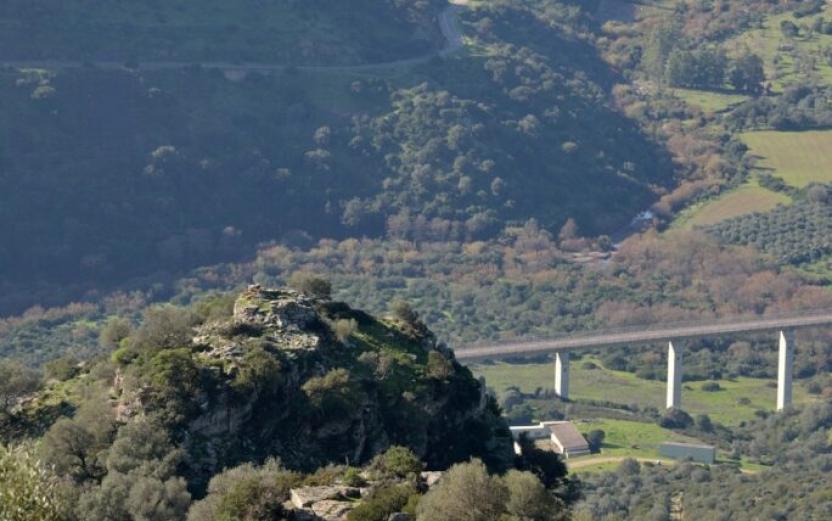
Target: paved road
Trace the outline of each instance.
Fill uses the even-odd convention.
[[[461,360],[467,360],[547,353],[569,350],[576,350],[609,347],[624,345],[654,343],[739,333],[774,331],[832,325],[832,310],[798,316],[775,318],[765,318],[680,325],[680,326],[632,328],[626,330],[602,332],[544,340],[505,342],[497,344],[463,347],[455,350],[456,357]]]
[[[405,66],[411,66],[425,63],[437,56],[448,56],[460,50],[464,45],[464,39],[456,24],[456,17],[466,4],[468,0],[451,0],[449,5],[438,16],[439,27],[446,42],[442,49],[421,56],[388,62],[356,65],[308,66],[293,66],[297,70],[313,72],[369,72]],[[197,65],[206,69],[216,69],[226,72],[282,72],[291,66],[284,64],[252,63],[238,63],[218,61],[200,62],[160,61],[139,62],[137,70],[151,71],[181,69]],[[10,67],[20,69],[29,68],[53,70],[79,68],[87,67],[91,65],[98,69],[109,70],[128,70],[123,62],[109,61],[98,61],[90,62],[66,60],[26,60],[14,61],[0,60],[0,67]]]

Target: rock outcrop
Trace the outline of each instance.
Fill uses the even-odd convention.
[[[238,297],[231,317],[199,325],[192,344],[177,363],[192,365],[195,376],[187,384],[188,396],[176,396],[177,404],[153,402],[141,393],[153,395],[154,380],[146,375],[147,367],[124,366],[119,373],[120,382],[135,381],[133,388],[123,384],[117,406],[128,417],[153,412],[153,407],[173,408],[174,430],[181,433],[182,444],[187,451],[190,478],[209,477],[220,469],[242,462],[277,457],[288,467],[308,471],[330,462],[359,465],[393,445],[407,445],[431,467],[437,469],[476,455],[508,463],[512,457],[510,434],[493,401],[486,396],[484,386],[454,359],[452,351],[440,343],[423,324],[378,319],[340,303],[317,299],[288,289],[275,290],[252,286]],[[337,498],[321,497],[312,502],[298,498],[311,513],[325,519],[341,519],[348,506],[325,501],[345,503]],[[349,324],[346,337],[338,322]]]
[[[291,489],[290,494],[290,499],[283,504],[285,510],[291,512],[291,518],[295,520],[312,521],[346,521],[347,517],[351,511],[361,504],[362,500],[372,496],[373,491],[382,486],[389,486],[390,482],[383,479],[370,479],[365,483],[367,488],[358,488],[341,485],[319,486],[309,486]],[[413,482],[420,491],[425,492],[438,482],[444,473],[435,471],[427,471],[421,473]],[[409,514],[401,512],[391,514],[386,521],[414,521]]]
[[[350,501],[348,500],[359,498],[361,494],[358,488],[334,485],[336,486],[319,486],[305,487],[291,490],[290,501],[296,509],[302,509],[310,507],[315,504],[324,501]]]

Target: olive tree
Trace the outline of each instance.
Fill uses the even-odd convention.
[[[4,412],[8,413],[12,407],[16,404],[18,399],[37,390],[40,384],[40,380],[37,372],[24,366],[18,362],[10,360],[0,360],[0,412]]]
[[[76,510],[81,519],[122,519],[134,521],[171,521],[184,520],[191,501],[185,480],[175,474],[178,464],[182,461],[183,452],[172,444],[166,430],[159,421],[151,418],[142,418],[129,423],[121,428],[107,455],[106,462],[107,473],[99,486],[90,487],[81,497]]]
[[[432,489],[421,500],[417,509],[417,521],[431,521],[440,519],[444,521],[495,521],[504,513],[509,494],[507,487],[499,477],[489,475],[485,466],[479,459],[470,462],[454,465]]]
[[[331,298],[332,290],[332,286],[330,282],[324,278],[309,272],[301,271],[292,274],[288,281],[289,286],[301,292],[316,298],[325,299]]]
[[[64,507],[58,487],[58,481],[36,456],[30,446],[7,447],[0,444],[0,519],[7,521],[59,521],[63,519]]]
[[[503,479],[508,492],[508,500],[506,504],[506,509],[509,519],[520,521],[550,521],[556,519],[560,516],[566,517],[566,509],[561,502],[549,491],[545,487],[535,475],[529,472],[523,472],[515,470],[510,470]]]

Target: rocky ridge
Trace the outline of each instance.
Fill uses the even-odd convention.
[[[393,445],[408,446],[434,470],[474,456],[492,457],[498,466],[511,460],[510,434],[492,399],[486,395],[484,386],[469,373],[421,322],[375,318],[343,304],[285,289],[266,289],[252,285],[237,298],[230,318],[205,323],[196,328],[192,345],[187,347],[185,362],[195,376],[177,409],[171,428],[188,454],[187,462],[189,479],[206,479],[226,466],[276,456],[290,468],[307,471],[329,463],[359,465]],[[148,366],[161,365],[153,359],[143,367],[121,367],[114,384],[120,421],[170,408],[172,404],[159,402],[153,380],[144,376]],[[345,505],[323,503],[316,508],[334,520],[345,512]],[[339,321],[354,325],[346,336],[334,334]]]

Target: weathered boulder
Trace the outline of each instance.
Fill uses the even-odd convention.
[[[317,516],[325,521],[345,521],[350,511],[354,509],[357,503],[332,500],[325,500],[314,503],[311,507],[312,512]]]
[[[387,521],[413,521],[412,517],[409,514],[405,513],[399,512],[398,513],[394,513],[390,515]]]
[[[438,471],[425,471],[420,474],[422,480],[428,488],[432,487],[435,484],[442,478],[444,472]]]
[[[251,286],[234,304],[234,320],[240,323],[269,328],[288,329],[305,329],[313,325],[318,319],[318,315],[315,309],[313,301],[298,292],[286,289],[276,290],[263,289],[258,286]]]
[[[290,494],[290,499],[295,508],[302,509],[310,507],[316,503],[328,500],[343,501],[360,498],[360,491],[358,488],[343,486],[313,486],[291,489]]]

